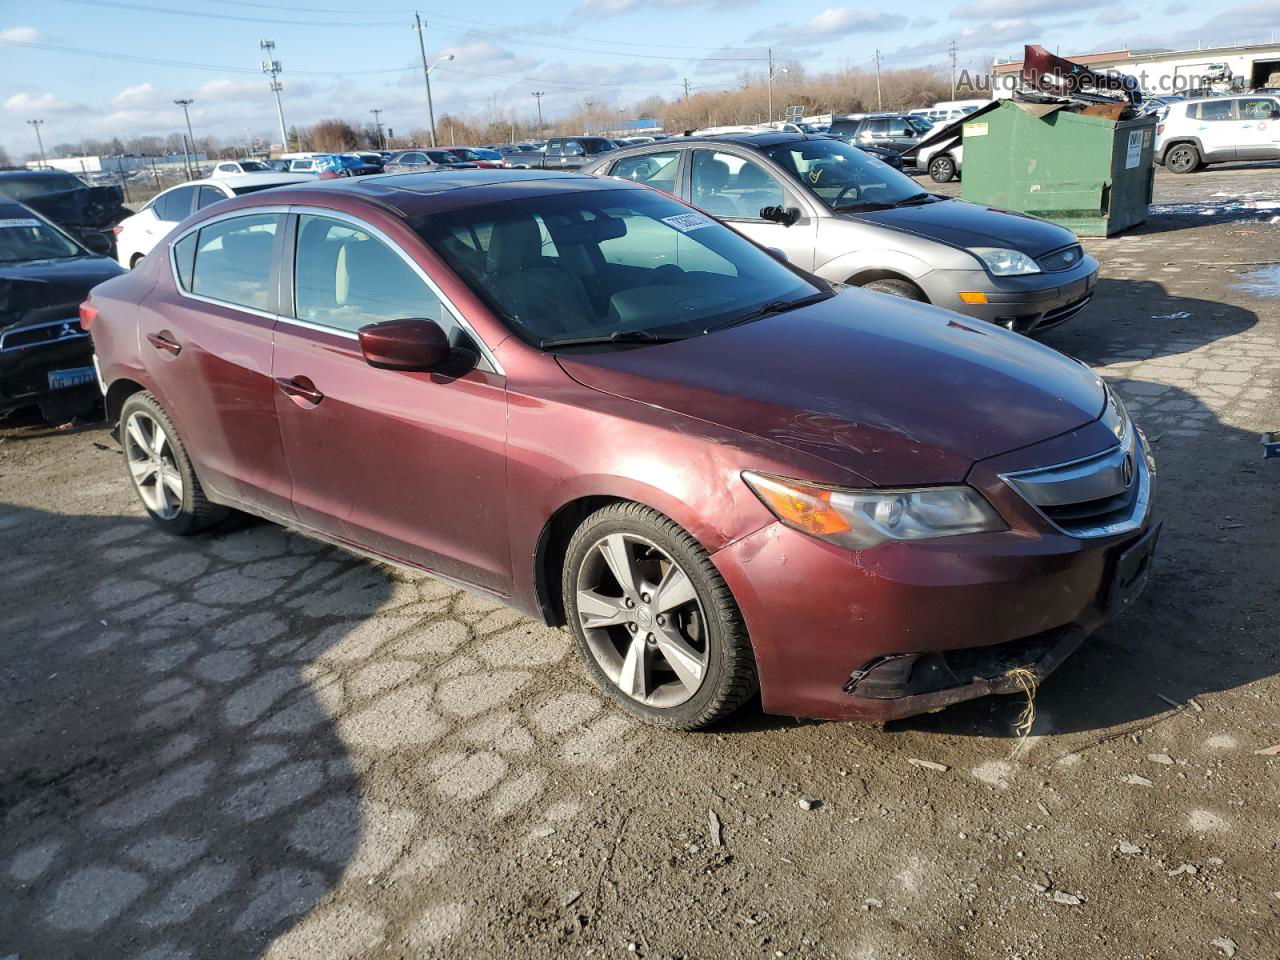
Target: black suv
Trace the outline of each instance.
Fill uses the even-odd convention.
[[[857,146],[871,145],[890,149],[907,156],[931,130],[933,126],[922,117],[902,114],[872,114],[860,117],[835,118],[828,132]]]

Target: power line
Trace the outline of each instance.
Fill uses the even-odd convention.
[[[353,28],[399,26],[400,21],[318,21],[306,19],[291,19],[252,17],[188,10],[181,10],[138,3],[124,2],[124,0],[60,0],[64,2],[88,6],[134,10],[142,12],[209,19],[268,24],[287,25],[293,27],[328,27]]]

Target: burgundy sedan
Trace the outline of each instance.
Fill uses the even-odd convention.
[[[1119,402],[1089,369],[1033,341],[931,306],[829,284],[790,266],[712,218],[644,186],[563,173],[470,170],[313,183],[224,201],[181,223],[137,270],[96,287],[83,308],[132,486],[155,523],[174,534],[194,534],[236,508],[489,593],[550,624],[568,624],[591,677],[626,709],[656,724],[691,729],[715,721],[758,692],[768,713],[884,720],[1015,687],[1015,667],[1045,675],[1144,586],[1158,528],[1152,521],[1153,466],[1145,441]]]

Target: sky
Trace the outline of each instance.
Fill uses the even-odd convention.
[[[1145,4],[1090,0],[919,0],[914,4],[834,6],[830,0],[491,0],[422,7],[428,61],[454,54],[431,72],[435,114],[487,115],[498,110],[528,121],[536,116],[537,90],[548,120],[586,100],[623,108],[653,93],[677,97],[686,77],[692,89],[725,89],[747,69],[763,76],[768,47],[778,61],[800,63],[810,72],[871,65],[877,49],[885,67],[943,66],[955,40],[960,68],[980,69],[989,56],[1016,57],[1028,41],[1065,54],[1125,48],[1175,47],[1280,39],[1280,0],[1148,0]],[[260,39],[275,40],[287,123],[305,125],[330,116],[365,122],[378,107],[383,123],[400,132],[426,127],[426,105],[413,9],[398,0],[0,0],[0,142],[15,160],[36,149],[30,119],[42,119],[45,146],[92,137],[170,134],[183,126],[176,98],[190,98],[193,132],[231,139],[278,138],[274,101],[261,69]]]

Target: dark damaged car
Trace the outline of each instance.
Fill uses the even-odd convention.
[[[105,235],[109,243],[113,243],[110,229],[131,213],[124,205],[123,189],[118,185],[89,186],[70,173],[54,170],[0,171],[0,200],[10,200],[24,205],[47,218],[84,243],[93,235]]]
[[[55,423],[92,411],[98,400],[92,344],[79,319],[79,305],[94,286],[125,271],[106,255],[106,240],[100,233],[88,239],[100,252],[93,252],[29,208],[0,200],[0,417],[25,406],[38,406],[46,419]]]

